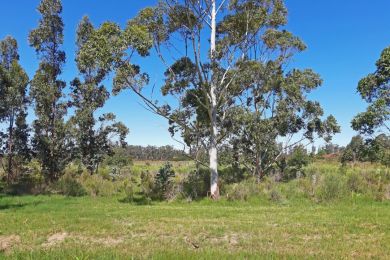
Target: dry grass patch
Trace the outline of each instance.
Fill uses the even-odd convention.
[[[9,235],[7,236],[0,236],[0,252],[5,252],[10,250],[15,246],[21,242],[20,236],[16,235]]]

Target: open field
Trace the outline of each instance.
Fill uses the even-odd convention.
[[[20,259],[106,259],[143,258],[165,259],[180,258],[196,258],[217,259],[234,257],[241,258],[376,258],[387,258],[390,254],[390,202],[375,202],[358,196],[332,204],[318,204],[305,200],[290,201],[283,203],[273,203],[267,200],[255,199],[245,202],[229,202],[225,201],[213,202],[206,200],[195,202],[154,203],[148,206],[120,202],[120,198],[93,198],[89,197],[75,198],[68,198],[60,196],[28,196],[24,197],[1,197],[0,202],[0,232],[1,258]]]

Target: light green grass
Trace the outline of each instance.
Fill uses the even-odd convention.
[[[207,200],[190,203],[158,203],[148,206],[121,203],[118,198],[67,198],[59,196],[28,196],[26,197],[1,197],[0,202],[0,238],[3,242],[12,235],[19,236],[20,240],[0,254],[0,258],[21,259],[127,259],[131,258],[180,259],[282,258],[314,258],[318,259],[331,258],[387,258],[390,254],[390,202],[376,202],[359,197],[329,205],[321,205],[305,200],[290,201],[282,204],[275,204],[257,199],[246,202],[229,202],[225,201],[213,202]],[[64,240],[54,240],[48,243],[48,237],[66,232]]]

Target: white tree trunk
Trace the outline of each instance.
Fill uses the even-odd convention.
[[[217,141],[218,131],[216,123],[217,119],[217,104],[216,87],[216,83],[212,76],[210,91],[210,98],[211,104],[210,111],[211,119],[210,117],[211,131],[210,139],[209,156],[210,161],[209,163],[211,176],[210,189],[211,196],[214,200],[219,198],[218,175],[218,162]],[[211,62],[214,63],[214,58],[216,47],[216,0],[212,0],[211,21],[211,27],[210,50],[210,54]]]

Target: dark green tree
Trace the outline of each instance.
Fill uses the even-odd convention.
[[[42,0],[39,5],[38,10],[41,15],[39,22],[38,27],[30,32],[29,37],[30,44],[36,51],[40,60],[39,67],[31,83],[31,93],[35,106],[36,119],[33,124],[34,131],[33,146],[38,158],[42,165],[42,171],[46,178],[46,181],[56,181],[62,174],[64,169],[71,158],[72,141],[69,134],[69,126],[64,119],[69,104],[64,99],[64,90],[66,83],[59,79],[65,59],[65,53],[61,48],[63,41],[63,34],[64,26],[61,15],[62,11],[62,5],[60,0]]]
[[[347,162],[351,162],[355,163],[358,161],[363,161],[365,160],[365,156],[367,152],[367,147],[364,140],[359,134],[358,136],[354,136],[351,140],[351,142],[347,145],[342,154],[341,158],[341,162],[344,164]]]
[[[71,90],[72,104],[75,109],[75,114],[72,118],[72,122],[76,128],[75,134],[78,154],[82,162],[91,174],[95,172],[105,156],[113,154],[113,141],[114,135],[118,135],[122,145],[125,145],[125,138],[128,133],[128,129],[120,122],[116,122],[114,114],[106,114],[100,117],[97,121],[94,116],[98,109],[102,108],[110,96],[108,91],[102,82],[110,72],[114,63],[116,42],[121,40],[121,31],[119,27],[112,23],[104,23],[99,29],[95,30],[88,17],[84,17],[79,25],[77,32],[77,44],[78,50],[76,59],[81,78],[75,78],[71,83]],[[95,48],[99,49],[100,57],[96,56]]]
[[[368,157],[370,161],[382,163],[382,164],[387,166],[390,167],[390,136],[383,134],[379,134],[374,140],[370,140],[368,141],[369,145],[370,149],[369,147]]]
[[[27,88],[29,81],[28,76],[19,63],[18,47],[15,39],[9,36],[0,42],[0,122],[6,125],[6,130],[0,132],[2,141],[1,151],[3,155],[6,155],[7,167],[7,179],[9,183],[15,176],[14,168],[18,167],[17,161],[22,163],[30,158],[30,150],[28,145],[29,141],[29,129],[26,123],[27,109],[29,102],[27,95]]]
[[[360,113],[353,119],[352,124],[353,129],[363,134],[371,136],[377,131],[382,132],[388,135],[390,134],[390,128],[389,124],[390,116],[390,89],[389,85],[390,81],[390,46],[382,52],[380,59],[376,63],[377,68],[375,72],[370,74],[361,80],[358,85],[358,91],[362,97],[369,105],[366,111],[362,113]]]

